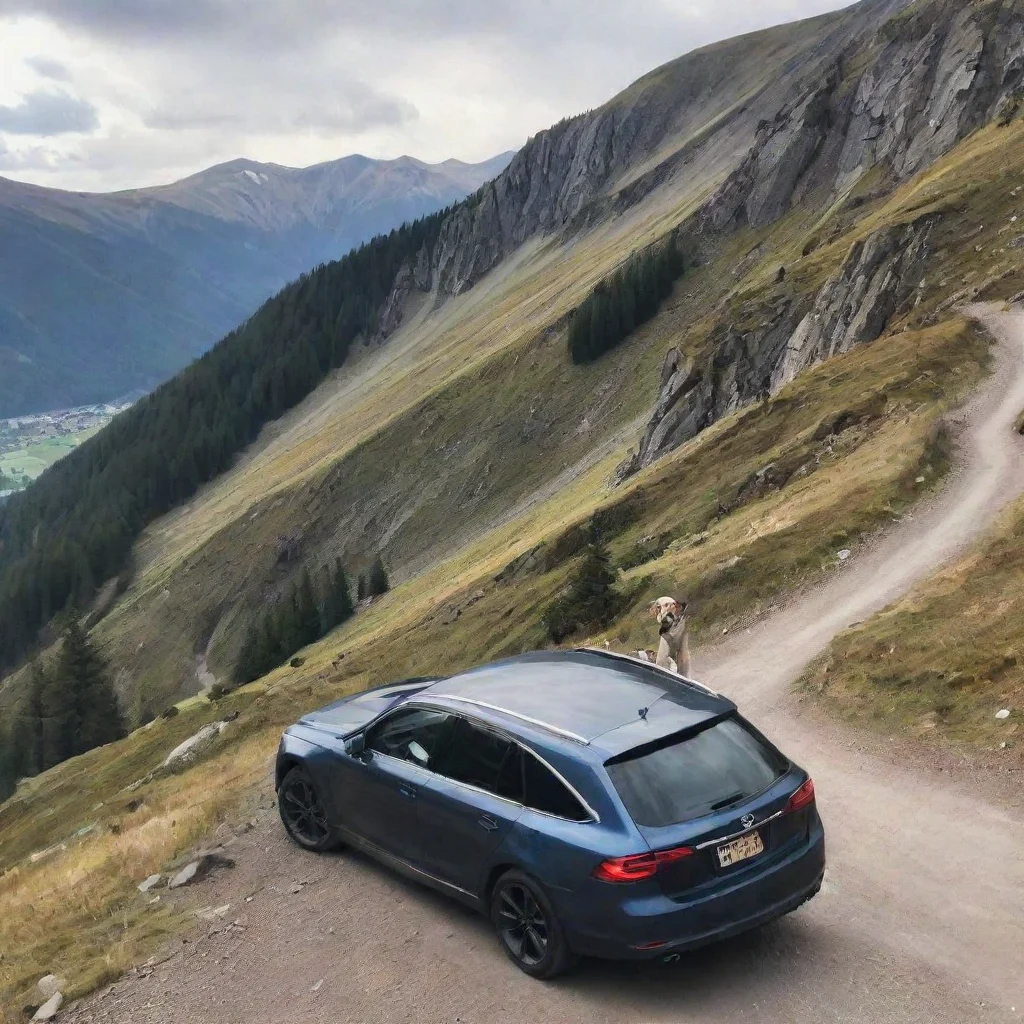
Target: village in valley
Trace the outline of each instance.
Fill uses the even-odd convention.
[[[0,420],[0,501],[26,486],[52,464],[94,434],[120,412],[128,408],[137,397],[133,396],[115,401],[44,413],[34,413]]]

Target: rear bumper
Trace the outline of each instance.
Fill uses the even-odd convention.
[[[592,912],[581,917],[567,907],[562,918],[571,947],[580,954],[611,959],[646,960],[724,940],[776,919],[796,909],[820,890],[825,868],[824,832],[816,814],[813,828],[804,843],[754,876],[739,877],[734,885],[697,896],[690,902],[681,902],[655,892],[622,899],[613,910],[605,903],[599,920]],[[657,942],[656,948],[637,948]]]

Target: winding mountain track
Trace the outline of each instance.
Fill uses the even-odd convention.
[[[947,771],[941,757],[901,749],[842,727],[799,705],[789,684],[837,632],[885,606],[983,534],[1006,503],[1024,492],[1024,444],[1010,429],[1024,402],[1024,314],[977,306],[973,311],[997,339],[993,377],[961,412],[959,469],[940,493],[841,569],[830,582],[696,660],[700,675],[738,700],[746,713],[814,774],[828,834],[830,864],[821,896],[780,923],[666,966],[584,963],[576,973],[547,985],[525,978],[506,961],[484,920],[351,854],[317,858],[291,847],[270,812],[231,848],[238,867],[199,886],[194,898],[214,906],[230,903],[229,927],[199,930],[145,977],[130,977],[72,1009],[68,1021],[121,1021],[136,1024],[275,1024],[286,1021],[377,1022],[662,1022],[790,1024],[955,1024],[1024,1020],[1024,794],[995,799],[968,771]]]

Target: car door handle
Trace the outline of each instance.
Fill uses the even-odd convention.
[[[414,799],[417,797],[418,793],[416,789],[412,787],[404,785],[399,785],[398,789],[401,795],[410,799]]]
[[[499,829],[499,823],[491,817],[487,815],[484,815],[478,819],[478,823],[485,829],[490,832]]]

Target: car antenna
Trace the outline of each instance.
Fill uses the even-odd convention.
[[[649,708],[645,707],[638,710],[638,714],[641,719],[646,721]]]

